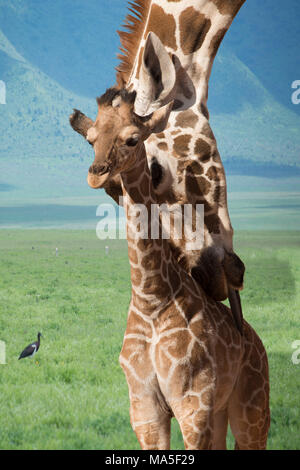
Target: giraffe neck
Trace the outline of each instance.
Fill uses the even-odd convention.
[[[176,292],[180,289],[181,283],[180,270],[172,255],[168,240],[161,237],[161,223],[159,217],[155,218],[158,229],[159,238],[153,238],[153,221],[154,207],[157,203],[155,194],[152,187],[152,181],[147,161],[145,148],[143,143],[137,151],[137,163],[134,168],[121,174],[124,207],[127,221],[127,229],[128,251],[131,270],[132,292],[134,301],[140,310],[151,314],[167,305]]]
[[[126,55],[126,48],[129,52],[118,69],[122,75],[122,70],[126,70],[123,74],[124,81],[129,85],[137,86],[143,51],[147,34],[151,31],[157,35],[173,58],[177,72],[176,101],[179,107],[186,109],[196,103],[205,108],[208,96],[208,84],[214,59],[221,43],[234,18],[245,1],[243,0],[135,0],[140,9],[139,13],[140,23],[129,16],[128,20],[134,25],[128,28],[136,33],[121,33],[121,38]],[[130,41],[139,43],[130,49]]]

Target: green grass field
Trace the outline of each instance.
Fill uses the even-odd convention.
[[[129,404],[126,380],[118,362],[126,320],[127,310],[130,298],[130,281],[126,241],[98,241],[94,231],[48,230],[0,230],[0,339],[6,343],[6,365],[0,365],[0,449],[139,449],[138,443],[129,423]],[[241,232],[236,232],[235,247],[247,266],[245,289],[242,295],[245,316],[262,338],[268,353],[270,368],[272,421],[268,449],[300,449],[300,415],[299,408],[300,366],[292,363],[292,343],[300,338],[300,249],[300,232]],[[33,360],[18,361],[18,355],[29,342],[34,340],[38,331],[43,333],[41,348]],[[172,449],[182,449],[183,445],[178,426],[174,421],[172,437]],[[229,448],[233,448],[233,440],[230,435],[228,439]],[[110,247],[109,255],[104,254],[106,244]]]

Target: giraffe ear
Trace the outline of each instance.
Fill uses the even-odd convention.
[[[164,131],[167,125],[170,114],[173,107],[174,102],[173,100],[166,105],[155,111],[153,113],[151,117],[148,121],[146,121],[145,125],[151,133],[160,133]]]
[[[169,101],[167,99],[174,87],[176,79],[176,75],[175,68],[171,59],[160,39],[151,31],[146,40],[140,72],[134,110],[137,115],[142,116],[150,115],[151,113],[160,108]]]
[[[85,138],[87,138],[88,131],[93,125],[94,124],[92,120],[78,110],[74,108],[74,112],[69,118],[70,123],[72,127],[76,132],[80,134]]]

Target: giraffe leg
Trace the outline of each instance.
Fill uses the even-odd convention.
[[[211,409],[196,408],[183,407],[183,403],[177,403],[172,408],[175,417],[179,423],[183,438],[184,444],[186,450],[211,450],[213,445],[213,431],[214,417]]]
[[[253,369],[248,363],[243,367],[238,381],[231,397],[230,397],[228,410],[231,429],[236,441],[236,449],[243,450],[264,450],[267,444],[267,440],[270,423],[269,396],[268,369],[267,358],[264,354],[260,359],[256,358],[256,363],[253,359],[253,364],[260,368],[260,371]]]
[[[228,426],[228,410],[226,409],[215,413],[214,418],[214,426],[213,441],[212,450],[227,450],[226,441]]]
[[[163,410],[155,396],[143,396],[141,400],[134,400],[131,402],[130,411],[131,423],[132,427],[135,432],[140,445],[143,450],[166,450],[170,449],[170,436],[171,414]]]

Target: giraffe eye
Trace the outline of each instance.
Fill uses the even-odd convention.
[[[138,144],[139,138],[138,136],[133,136],[135,137],[131,137],[127,139],[125,143],[126,143],[126,145],[130,147],[134,147]]]

